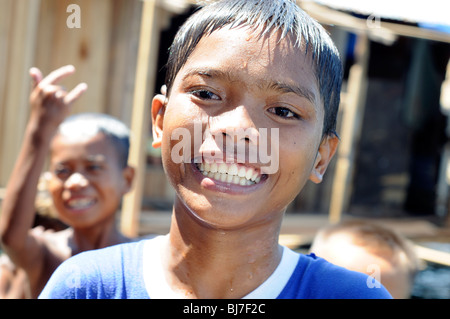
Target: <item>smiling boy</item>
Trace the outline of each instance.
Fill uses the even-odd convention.
[[[163,164],[168,179],[176,191],[170,234],[153,239],[79,255],[71,259],[57,270],[42,294],[43,298],[390,298],[385,288],[371,289],[367,286],[367,276],[332,265],[320,258],[298,254],[278,244],[278,237],[283,216],[288,205],[298,194],[308,180],[320,183],[338,144],[338,138],[334,133],[341,81],[341,66],[338,54],[327,33],[291,0],[230,0],[215,2],[198,11],[180,29],[171,48],[168,66],[166,94],[154,97],[152,107],[154,147],[161,147]],[[276,170],[267,171],[268,164],[239,157],[238,146],[244,144],[247,154],[262,144],[278,143],[273,159],[278,163]],[[191,138],[191,155],[179,154],[180,128],[186,133],[181,140]],[[201,146],[194,142],[195,131],[200,125],[204,133]],[[75,278],[79,284],[70,288],[65,282],[68,277]],[[184,161],[174,160],[174,148]],[[246,137],[235,133],[243,130],[250,132]],[[264,130],[271,132],[263,142]],[[100,261],[108,259],[107,266]]]
[[[0,231],[2,247],[16,266],[24,270],[27,276],[28,287],[33,298],[37,297],[56,268],[65,260],[82,251],[104,247],[130,241],[116,229],[115,214],[119,207],[122,196],[130,189],[135,170],[127,165],[129,142],[129,132],[125,125],[113,117],[101,114],[82,114],[65,118],[70,112],[72,103],[80,97],[87,88],[85,84],[78,85],[69,93],[57,84],[61,79],[70,75],[76,70],[73,66],[65,66],[54,71],[44,78],[38,68],[31,68],[30,73],[33,80],[33,89],[30,95],[30,115],[21,149],[10,178],[2,205],[0,220]],[[59,218],[69,226],[66,230],[55,232],[32,227],[35,214],[34,206],[38,183],[48,154],[50,152],[48,189]]]

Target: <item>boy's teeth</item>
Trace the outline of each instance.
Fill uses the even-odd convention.
[[[260,173],[252,168],[248,167],[240,166],[240,168],[237,164],[217,163],[201,163],[197,165],[197,166],[204,176],[218,180],[224,182],[236,184],[244,186],[258,183],[261,179]]]
[[[238,172],[238,176],[243,177],[247,176],[246,175],[246,171],[245,167],[241,167]]]
[[[246,171],[246,175],[245,176],[247,180],[251,180],[251,176],[252,178],[254,171],[253,173],[253,169],[249,169]]]
[[[228,174],[231,175],[238,175],[238,166],[236,164],[232,164],[228,169]]]
[[[76,209],[81,209],[86,208],[93,204],[95,200],[91,199],[73,199],[68,202],[68,206],[71,208]]]
[[[226,174],[228,170],[228,168],[226,164],[225,163],[221,163],[218,167],[218,171],[219,173]]]

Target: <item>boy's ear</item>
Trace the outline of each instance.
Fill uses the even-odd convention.
[[[158,94],[153,98],[152,103],[152,127],[153,141],[152,145],[155,149],[161,147],[162,136],[163,132],[163,122],[165,110],[166,95]]]
[[[321,183],[326,170],[330,162],[336,151],[337,147],[339,143],[339,139],[335,134],[325,135],[320,145],[312,171],[311,171],[309,179],[313,182],[317,184]]]
[[[132,187],[135,174],[135,170],[134,167],[130,166],[126,166],[123,170],[122,173],[124,178],[125,186],[124,193],[126,193],[130,191]]]

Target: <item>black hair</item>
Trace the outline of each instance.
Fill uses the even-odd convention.
[[[123,169],[128,165],[128,161],[130,142],[130,132],[127,126],[116,118],[106,114],[96,113],[81,113],[67,117],[59,127],[57,133],[67,137],[75,139],[80,138],[87,138],[92,137],[100,133],[105,135],[110,140],[117,151],[119,164]]]

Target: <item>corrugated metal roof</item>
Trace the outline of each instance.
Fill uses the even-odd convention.
[[[423,29],[429,29],[443,32],[441,35],[450,34],[450,0],[297,0],[298,4],[307,3],[315,3],[337,10],[379,18],[394,20],[402,22],[415,23]],[[178,13],[183,12],[189,5],[198,4],[203,4],[216,1],[214,0],[159,0],[161,4],[171,11]],[[448,40],[443,40],[449,42]]]
[[[350,11],[368,16],[374,16],[382,18],[426,25],[435,25],[450,26],[450,1],[446,0],[373,0],[369,1],[361,0],[309,0],[335,9],[346,11]]]

